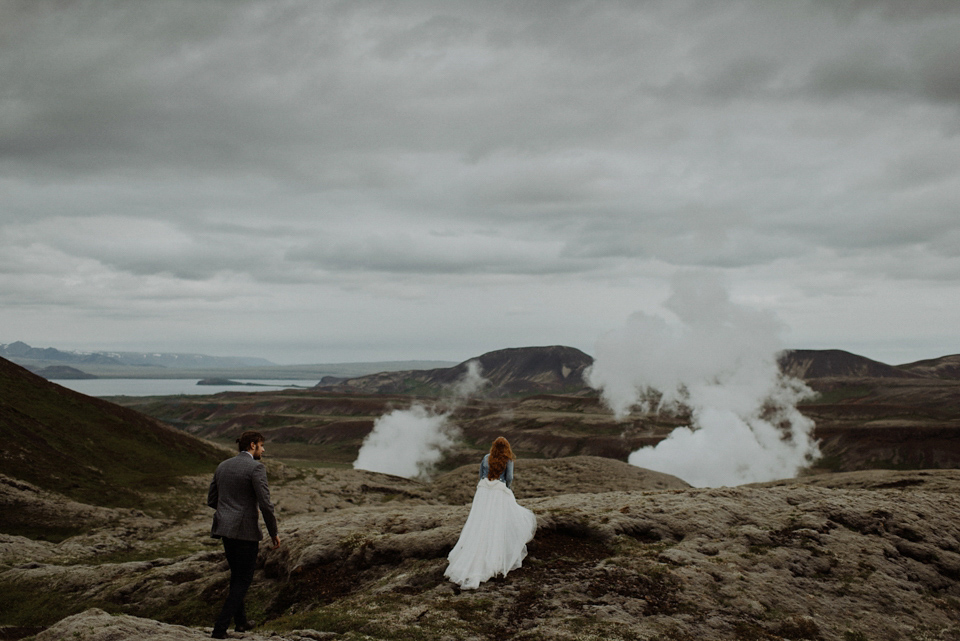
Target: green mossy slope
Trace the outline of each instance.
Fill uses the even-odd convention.
[[[212,445],[166,426],[135,411],[75,392],[50,382],[0,357],[0,468],[4,474],[65,495],[79,502],[108,507],[142,507],[140,491],[161,492],[174,484],[178,476],[211,473],[225,454]]]

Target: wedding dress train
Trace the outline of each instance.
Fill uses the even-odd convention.
[[[463,589],[476,589],[480,583],[498,575],[504,575],[520,567],[527,554],[526,543],[533,539],[537,525],[534,513],[517,503],[513,493],[502,481],[483,478],[479,481],[468,518],[457,543],[448,556],[449,564],[444,575]]]

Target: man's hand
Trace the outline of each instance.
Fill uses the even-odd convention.
[[[279,536],[272,536],[271,538],[273,543],[274,549],[279,548],[279,547],[281,543]]]

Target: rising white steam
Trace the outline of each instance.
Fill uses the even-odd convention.
[[[452,400],[448,401],[444,411],[414,403],[409,409],[392,411],[378,418],[371,433],[364,439],[353,468],[384,473],[410,478],[426,476],[454,444],[459,432],[449,419],[457,407],[467,398],[490,382],[481,377],[479,362],[470,361],[463,377],[451,386]]]
[[[649,412],[683,405],[691,410],[691,426],[678,428],[656,446],[642,448],[629,455],[630,464],[675,475],[698,487],[715,487],[791,477],[819,456],[818,444],[812,438],[814,423],[796,410],[796,403],[812,392],[802,381],[781,376],[777,364],[780,324],[773,315],[733,303],[719,279],[704,273],[686,273],[673,280],[673,291],[665,306],[677,316],[678,324],[640,312],[630,316],[625,326],[602,337],[598,342],[595,361],[586,378],[591,386],[602,391],[603,399],[620,419],[634,408]]]
[[[486,386],[490,384],[490,381],[482,377],[480,362],[472,360],[467,363],[467,369],[462,378],[451,386],[451,391],[455,399],[463,400],[478,393]]]
[[[406,410],[395,410],[376,419],[373,430],[365,439],[354,464],[354,468],[412,478],[424,475],[442,458],[444,451],[454,444],[453,429],[448,422],[449,413],[436,413],[421,405],[415,404]]]

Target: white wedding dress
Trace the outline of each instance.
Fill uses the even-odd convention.
[[[478,483],[469,515],[457,543],[448,556],[449,564],[444,575],[463,589],[476,589],[480,583],[498,575],[504,575],[520,567],[527,554],[526,543],[533,539],[537,525],[534,513],[518,504],[511,489],[502,481],[483,478]]]

